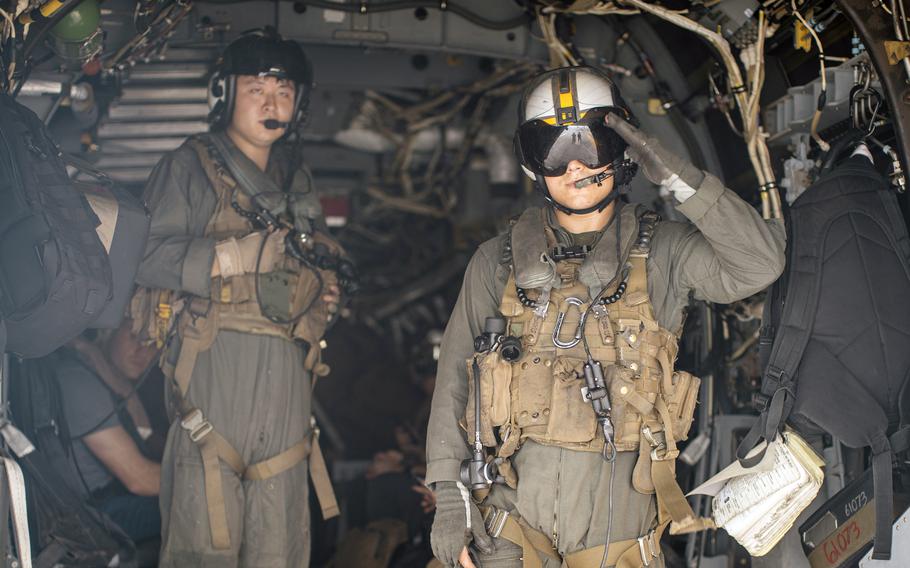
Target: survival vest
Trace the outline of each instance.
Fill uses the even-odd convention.
[[[275,270],[267,273],[248,273],[227,277],[218,276],[212,279],[210,299],[192,299],[189,312],[205,311],[204,326],[194,325],[210,344],[218,328],[304,341],[307,347],[306,369],[320,375],[327,375],[327,367],[320,363],[321,343],[330,315],[320,297],[326,287],[337,283],[336,273],[330,270],[301,266],[300,262],[286,255]],[[232,237],[243,238],[255,230],[249,217],[254,208],[247,193],[242,190],[225,165],[218,150],[207,135],[192,137],[186,142],[195,152],[217,197],[216,207],[203,235],[218,241]],[[132,308],[135,326],[145,327],[140,335],[163,341],[162,331],[167,329],[169,318],[178,315],[170,307],[175,303],[173,295],[162,295],[160,290],[146,290],[134,296]],[[333,252],[341,251],[340,246],[329,237],[316,231],[309,237]],[[193,317],[186,317],[182,327],[191,320],[199,320],[196,312]]]
[[[910,239],[895,196],[865,157],[855,156],[808,188],[793,204],[788,219],[788,259],[785,272],[771,288],[766,301],[760,344],[764,367],[760,397],[761,415],[736,452],[746,467],[761,459],[761,455],[747,461],[744,456],[762,439],[773,440],[787,420],[819,427],[851,447],[871,447],[874,483],[876,528],[873,558],[885,559],[890,556],[892,509],[892,460],[910,447],[910,348]]]
[[[679,453],[676,443],[686,439],[695,411],[700,380],[687,372],[673,370],[679,337],[657,323],[647,287],[647,263],[653,231],[660,217],[649,211],[636,216],[639,236],[623,254],[625,269],[607,288],[593,308],[590,288],[578,279],[583,259],[569,258],[554,263],[559,282],[547,291],[517,288],[514,266],[505,286],[499,312],[507,321],[506,334],[521,338],[522,356],[512,363],[504,360],[499,349],[479,354],[467,360],[469,390],[464,425],[470,433],[475,422],[473,377],[475,364],[480,373],[481,442],[494,449],[502,464],[498,467],[507,484],[515,489],[519,480],[508,460],[526,439],[579,451],[602,452],[606,443],[591,404],[581,396],[585,384],[582,369],[587,357],[582,338],[586,338],[592,357],[602,365],[612,407],[615,446],[617,451],[634,451],[640,453],[633,475],[633,488],[642,493],[657,495],[660,533],[673,520],[673,534],[703,529],[711,522],[696,517],[675,480],[675,461]],[[544,218],[537,221],[546,233],[548,251],[555,245],[555,236]],[[591,306],[586,322],[582,327],[582,316]],[[546,215],[532,209],[524,215]]]
[[[148,336],[162,341],[171,325],[175,325],[180,339],[178,356],[173,364],[167,348],[161,358],[165,374],[173,379],[173,395],[181,425],[202,453],[206,496],[213,549],[229,549],[230,541],[221,482],[221,463],[246,480],[264,480],[284,472],[308,457],[313,485],[325,519],[336,516],[339,512],[324,459],[318,443],[318,429],[313,425],[305,438],[279,454],[256,464],[246,464],[233,446],[213,428],[201,409],[191,406],[186,398],[198,354],[210,348],[221,329],[306,342],[305,368],[318,376],[328,374],[328,367],[320,362],[321,340],[326,329],[329,315],[321,296],[325,287],[337,282],[334,271],[304,267],[296,260],[286,256],[274,271],[266,274],[243,274],[227,278],[213,277],[210,298],[189,297],[177,300],[175,292],[145,289],[135,294],[130,309]],[[218,150],[206,134],[188,139],[186,143],[195,151],[217,198],[215,210],[203,234],[217,241],[233,237],[242,238],[255,230],[249,217],[240,213],[253,210],[250,200],[229,172]],[[340,246],[328,237],[318,236],[332,250],[340,250]],[[299,319],[292,315],[304,313]]]

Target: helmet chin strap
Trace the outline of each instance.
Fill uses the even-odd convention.
[[[543,176],[536,175],[537,186],[542,193],[546,201],[560,211],[569,215],[583,215],[595,212],[602,212],[609,205],[616,200],[619,194],[619,188],[614,186],[610,193],[595,205],[581,209],[574,209],[566,206],[560,203],[550,194]],[[601,178],[602,173],[582,179],[576,182],[576,187],[584,187],[594,183],[601,184],[606,177]]]

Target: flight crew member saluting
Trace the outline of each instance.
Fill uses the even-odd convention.
[[[226,48],[210,84],[212,133],[193,137],[162,159],[154,171],[144,193],[152,215],[150,240],[137,280],[152,289],[146,303],[154,314],[144,320],[153,333],[167,327],[167,312],[177,313],[174,337],[162,361],[174,387],[171,405],[178,415],[170,428],[162,468],[161,507],[163,520],[161,566],[212,566],[301,567],[309,564],[308,464],[325,515],[331,515],[335,504],[327,478],[316,469],[323,464],[311,423],[311,378],[327,370],[319,361],[320,341],[346,282],[338,270],[318,269],[298,257],[313,254],[339,265],[340,249],[328,236],[309,172],[302,166],[298,148],[282,139],[303,117],[312,84],[310,66],[300,46],[267,29],[245,33]]]
[[[685,438],[694,412],[699,380],[673,368],[683,315],[690,293],[702,300],[729,304],[763,289],[777,278],[784,266],[784,232],[779,222],[767,222],[716,178],[670,152],[635,128],[635,119],[610,80],[592,68],[576,67],[543,72],[528,85],[522,99],[515,147],[524,170],[535,179],[549,206],[527,209],[507,233],[482,244],[467,267],[463,287],[445,333],[427,437],[427,484],[435,490],[437,510],[431,537],[435,556],[447,566],[473,564],[466,546],[472,541],[483,567],[630,567],[663,565],[658,541],[665,530],[686,531],[701,529],[707,522],[694,516],[675,480],[676,442]],[[637,166],[651,182],[669,188],[688,223],[666,222],[640,207],[616,201],[618,190],[628,184]],[[485,488],[494,476],[501,482]],[[482,462],[497,457],[491,468]]]

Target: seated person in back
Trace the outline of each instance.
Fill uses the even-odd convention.
[[[149,436],[148,418],[132,388],[124,392],[120,380],[137,381],[152,362],[157,352],[154,346],[144,347],[130,331],[130,323],[128,319],[109,336],[94,342],[79,338],[60,351],[55,372],[60,391],[62,408],[72,441],[72,456],[82,481],[91,495],[91,504],[108,515],[135,543],[159,536],[160,530],[160,516],[158,502],[161,468],[158,462],[146,456],[143,440]],[[126,403],[124,412],[124,397],[133,394]]]

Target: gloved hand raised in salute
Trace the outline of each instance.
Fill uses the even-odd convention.
[[[667,188],[680,203],[692,196],[704,180],[704,173],[689,161],[664,148],[656,138],[648,136],[616,114],[608,113],[605,118],[605,124],[622,137],[628,145],[627,151],[630,157],[639,167],[647,179],[653,183]]]

